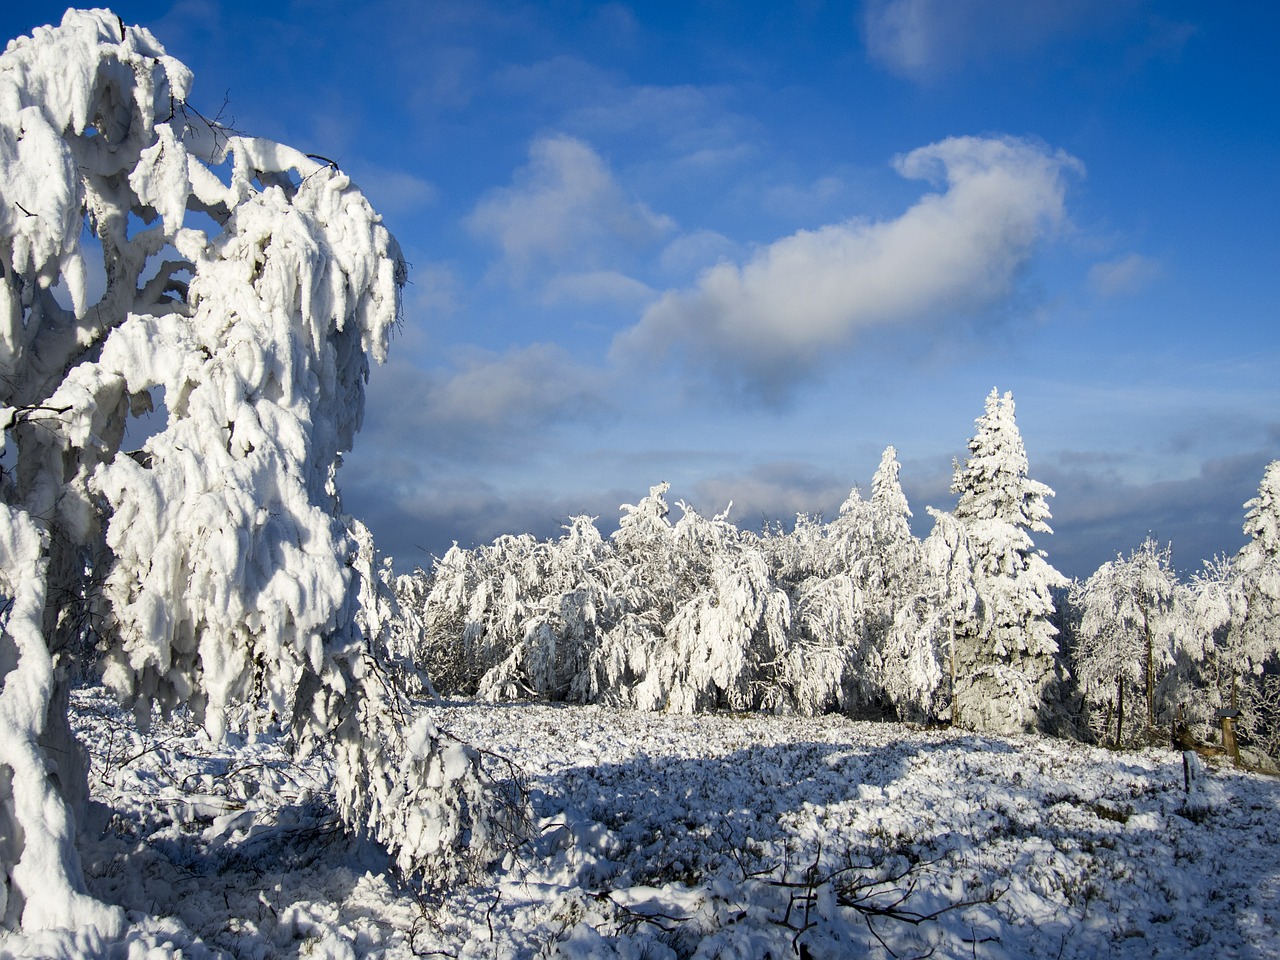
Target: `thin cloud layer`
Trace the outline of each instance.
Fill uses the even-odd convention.
[[[889,71],[918,82],[931,83],[972,63],[999,56],[1024,56],[1054,39],[1096,29],[1117,20],[1141,5],[1135,0],[1058,0],[1052,3],[1029,3],[1024,0],[868,0],[863,10],[863,32],[869,56]]]
[[[1244,543],[1244,503],[1255,495],[1267,463],[1275,456],[1274,448],[1203,461],[1196,475],[1144,483],[1132,483],[1076,454],[1063,454],[1058,464],[1047,463],[1040,476],[1058,493],[1053,503],[1055,531],[1069,533],[1069,537],[1045,541],[1054,565],[1069,576],[1086,577],[1101,564],[1137,547],[1148,534],[1163,543],[1171,543],[1174,563],[1186,574],[1197,572],[1202,561],[1218,552],[1232,554]]]
[[[367,463],[385,456],[423,461],[443,456],[465,455],[469,462],[505,460],[562,426],[609,415],[608,381],[602,372],[578,364],[563,348],[552,344],[535,343],[499,354],[474,348],[456,353],[452,367],[424,369],[395,357],[370,380],[367,421],[354,454]]]
[[[812,374],[832,351],[847,348],[861,333],[875,328],[932,323],[991,311],[1012,295],[1017,275],[1041,241],[1065,223],[1066,174],[1084,169],[1076,159],[1024,139],[949,138],[895,159],[895,167],[904,178],[930,181],[945,189],[925,195],[896,220],[873,222],[856,220],[798,232],[760,249],[744,263],[722,262],[704,272],[692,289],[667,292],[644,313],[639,323],[616,338],[612,352],[617,359],[655,358],[679,352],[689,366],[707,365],[767,399],[785,395],[799,378]]]
[[[495,243],[502,251],[503,263],[517,282],[527,282],[536,271],[581,273],[605,265],[612,254],[652,245],[675,226],[671,220],[630,199],[616,181],[607,164],[587,143],[567,135],[540,137],[530,147],[528,165],[516,172],[512,185],[489,191],[466,221],[473,233]]]
[[[1146,288],[1162,275],[1160,262],[1140,254],[1132,253],[1107,261],[1098,263],[1091,267],[1088,276],[1089,285],[1097,295],[1107,298],[1137,293]]]

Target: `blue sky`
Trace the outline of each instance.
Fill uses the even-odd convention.
[[[925,505],[950,508],[949,478],[992,386],[1013,392],[1033,476],[1055,487],[1053,536],[1038,538],[1055,567],[1078,577],[1151,535],[1170,542],[1180,569],[1241,546],[1242,506],[1280,450],[1280,96],[1280,12],[1269,3],[1153,3],[1140,0],[870,0],[866,2],[726,3],[216,3],[189,0],[116,7],[127,23],[141,23],[195,72],[194,105],[237,126],[337,160],[381,210],[412,264],[403,331],[371,383],[365,427],[340,476],[348,510],[365,520],[400,568],[427,563],[456,540],[468,546],[511,531],[553,536],[568,515],[590,512],[607,528],[658,480],[704,514],[724,509],[743,526],[809,512],[833,516],[852,485],[867,487],[884,445],[895,444],[919,534],[929,530]],[[0,12],[6,37],[61,18],[62,6],[35,2]]]

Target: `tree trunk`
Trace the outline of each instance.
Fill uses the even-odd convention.
[[[949,625],[950,641],[950,689],[951,711],[951,722],[953,726],[959,726],[956,699],[956,639],[955,622],[952,618]]]
[[[1119,747],[1122,741],[1122,737],[1124,710],[1124,681],[1123,674],[1119,674],[1118,681],[1117,716],[1115,746]]]
[[[1144,625],[1144,634],[1146,658],[1146,679],[1147,723],[1148,732],[1155,728],[1155,712],[1154,705],[1155,683],[1155,676],[1152,633],[1150,625],[1148,608],[1145,599],[1141,606]]]

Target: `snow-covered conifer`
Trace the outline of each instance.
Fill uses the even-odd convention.
[[[982,616],[980,630],[958,638],[956,686],[953,698],[953,720],[962,725],[994,732],[1015,732],[1038,727],[1048,688],[1055,679],[1056,629],[1049,619],[1054,609],[1051,591],[1067,582],[1034,547],[1030,532],[1050,533],[1048,499],[1054,493],[1047,485],[1029,478],[1027,457],[1016,422],[1012,395],[991,391],[964,464],[957,464],[951,489],[960,496],[954,515],[964,525],[974,563],[975,586],[981,602]]]
[[[1258,672],[1268,659],[1280,654],[1280,459],[1267,465],[1256,497],[1247,502],[1244,531],[1250,538],[1234,560],[1233,568],[1244,605],[1234,626],[1239,635],[1237,642],[1242,669]]]
[[[878,611],[879,682],[886,700],[901,717],[930,717],[943,679],[941,637],[937,627],[935,592],[923,547],[909,529],[910,509],[899,480],[900,467],[894,447],[888,446],[872,481],[872,512],[873,538],[867,571],[871,575],[865,588]]]
[[[911,512],[899,481],[900,467],[894,447],[887,447],[871,483],[871,500],[864,500],[855,487],[828,529],[829,542],[827,576],[809,581],[800,589],[799,615],[810,637],[836,626],[846,654],[845,708],[881,710],[890,707],[901,716],[924,716],[932,712],[934,694],[942,680],[936,632],[926,628],[930,620],[928,601],[928,571],[920,542],[908,527]]]

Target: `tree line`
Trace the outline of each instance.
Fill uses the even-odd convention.
[[[1205,739],[1215,737],[1218,710],[1238,710],[1242,738],[1268,754],[1280,753],[1280,637],[1280,461],[1268,466],[1257,497],[1245,505],[1248,543],[1235,558],[1217,558],[1189,581],[1178,578],[1168,548],[1150,539],[1081,580],[1069,581],[1050,565],[1032,535],[1050,532],[1049,488],[1031,478],[1011,395],[993,391],[952,482],[958,505],[950,513],[929,508],[934,527],[922,540],[913,534],[894,447],[886,449],[865,498],[856,486],[832,521],[801,514],[789,528],[773,523],[756,533],[677,501],[674,521],[662,482],[636,504],[623,504],[619,529],[606,539],[589,516],[572,517],[557,540],[511,534],[474,549],[451,548],[431,569],[394,578],[406,655],[418,663],[436,690],[494,700],[530,698],[685,712],[717,709],[817,713],[833,711],[922,722],[949,722],[990,732],[1051,731],[1121,745],[1165,738],[1175,720]]]

